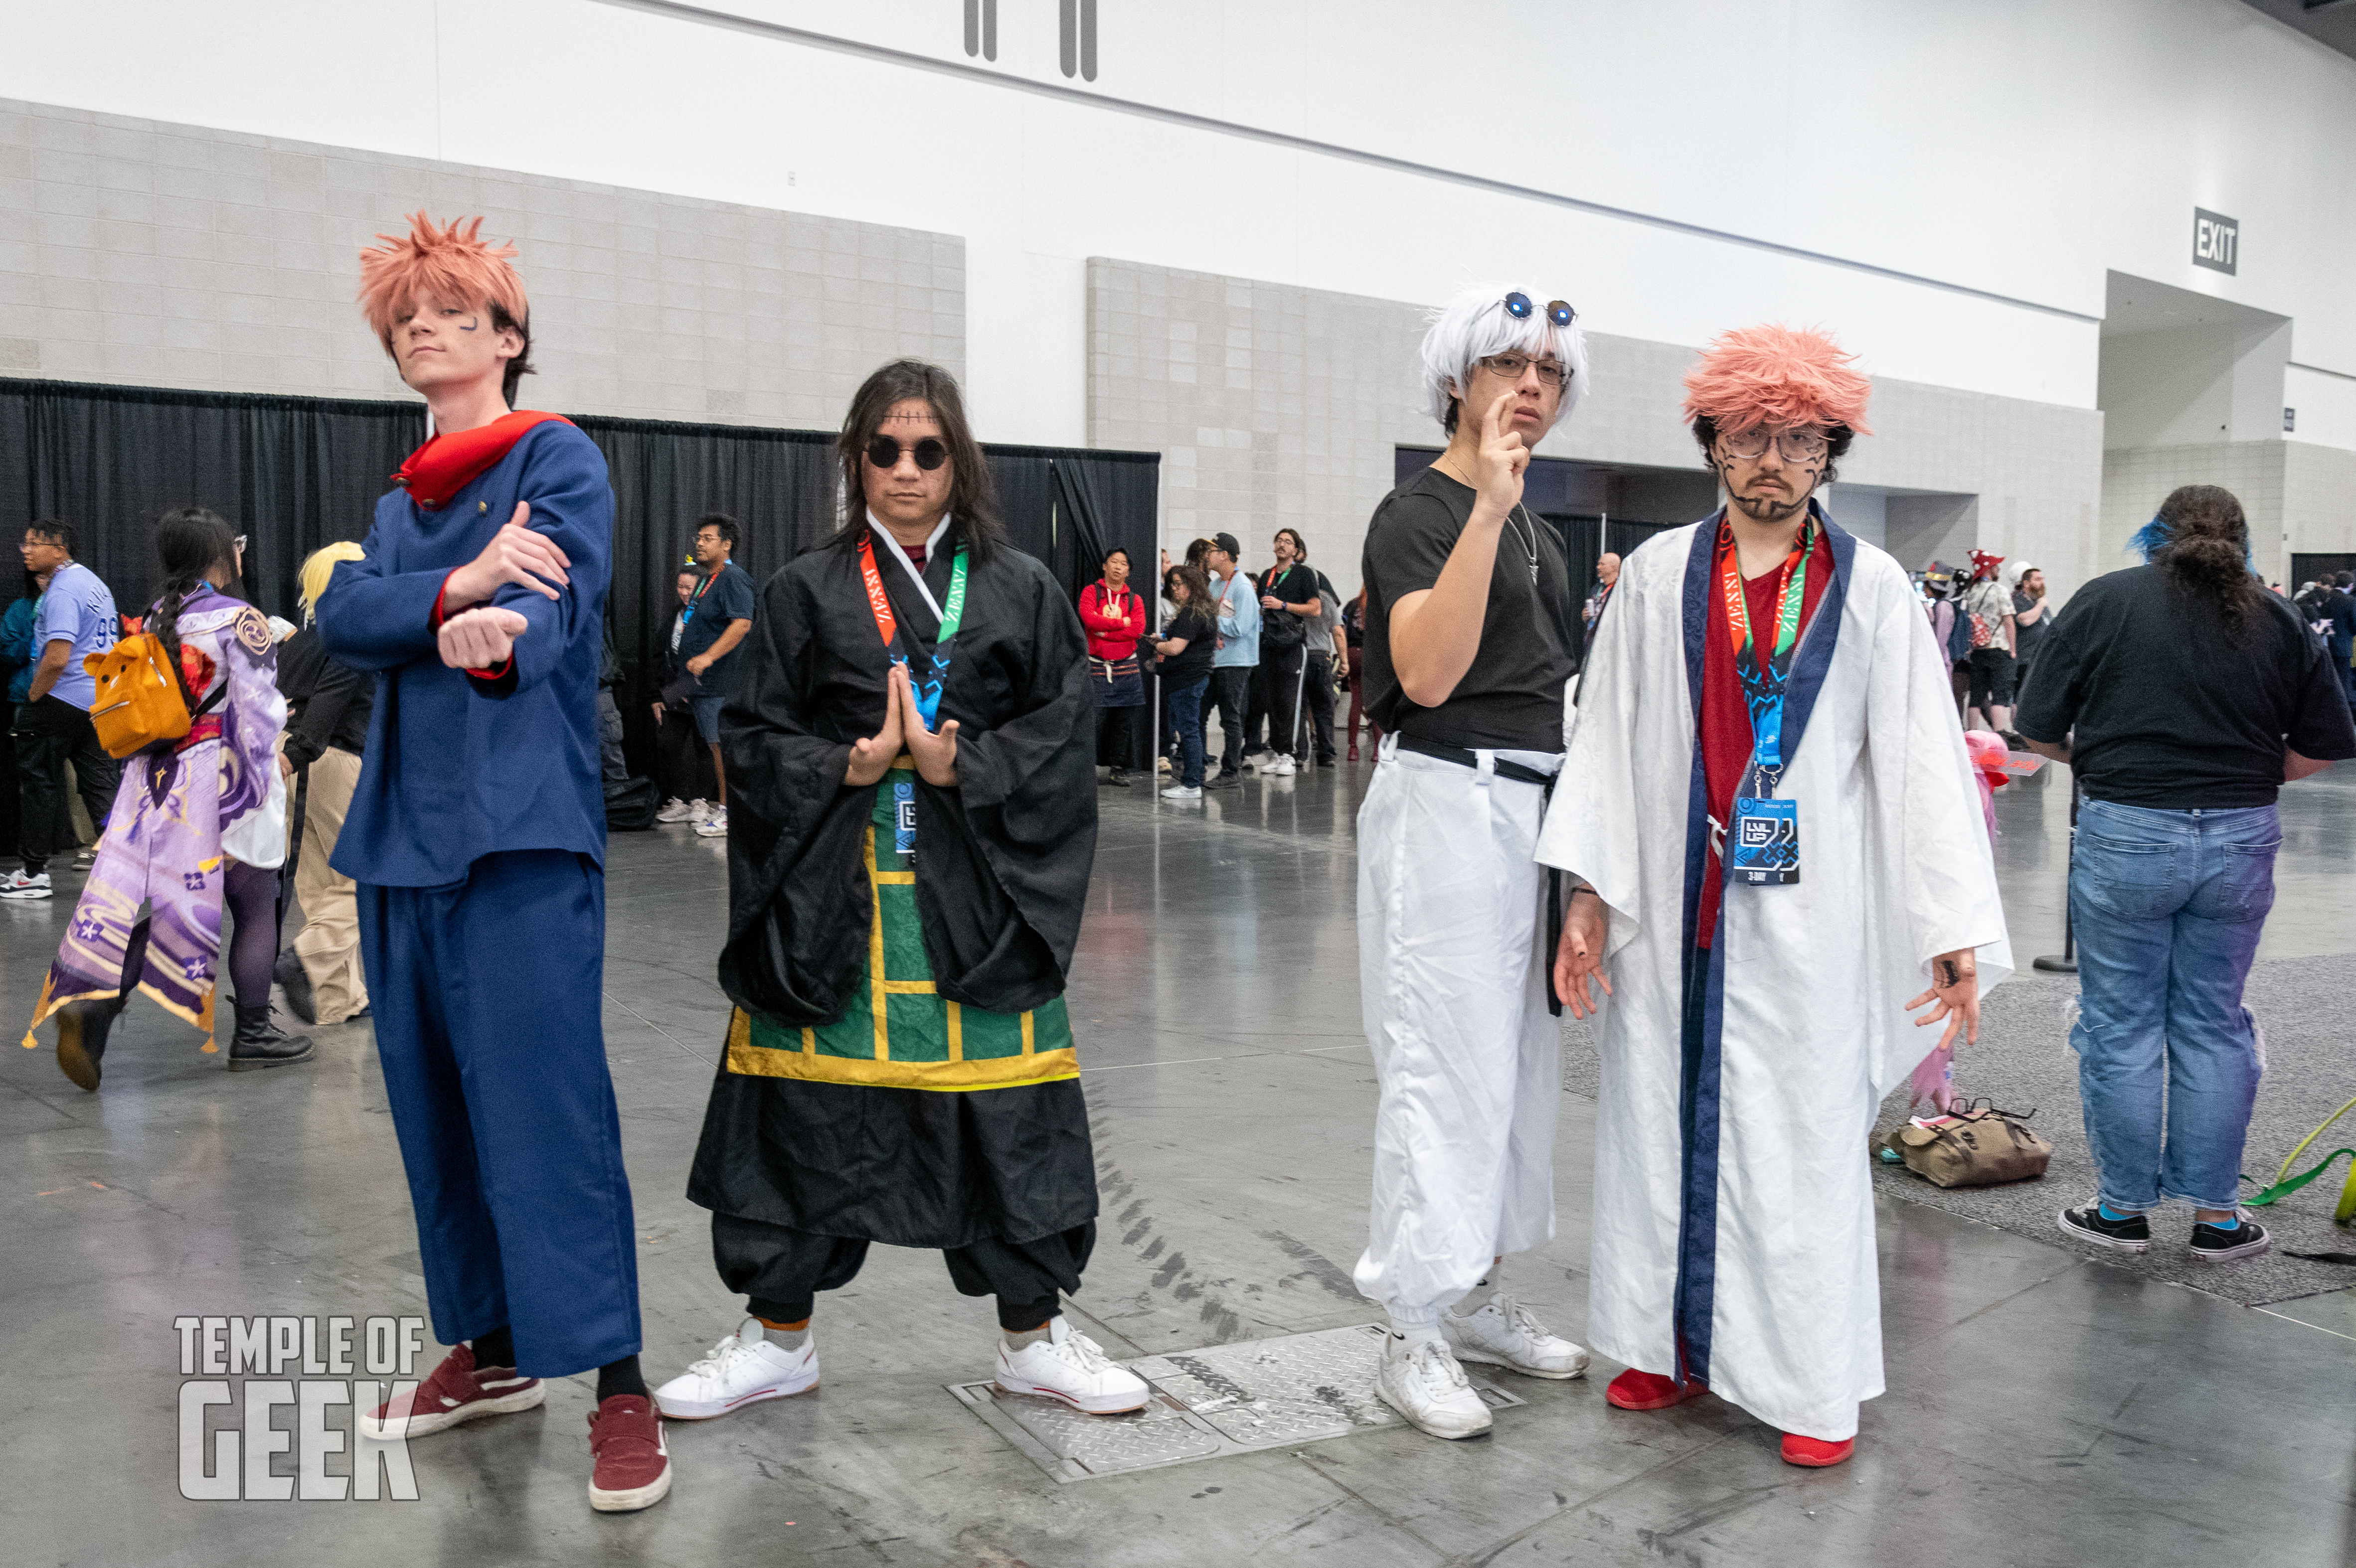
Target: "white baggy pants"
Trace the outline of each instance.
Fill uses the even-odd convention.
[[[1369,1243],[1354,1274],[1358,1288],[1404,1323],[1430,1322],[1479,1282],[1494,1259],[1550,1240],[1554,1228],[1551,1157],[1561,1086],[1558,1025],[1547,1008],[1543,869],[1533,858],[1545,807],[1541,786],[1495,776],[1490,765],[1499,759],[1552,774],[1561,757],[1519,751],[1482,752],[1479,769],[1401,750],[1388,734],[1359,816],[1358,912],[1363,1017],[1379,1082]]]

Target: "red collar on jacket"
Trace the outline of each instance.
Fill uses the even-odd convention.
[[[537,425],[548,421],[569,422],[556,413],[519,410],[483,426],[453,434],[437,434],[413,452],[391,478],[392,483],[407,490],[412,500],[423,510],[436,511],[468,484],[504,458],[521,437]]]

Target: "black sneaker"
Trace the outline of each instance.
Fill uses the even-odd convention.
[[[2147,1216],[2136,1213],[2116,1221],[2103,1216],[2098,1204],[2063,1211],[2057,1217],[2060,1230],[2083,1242],[2133,1253],[2147,1253],[2151,1241]]]
[[[2271,1243],[2265,1227],[2244,1216],[2235,1228],[2226,1229],[2206,1221],[2195,1222],[2190,1244],[2193,1256],[2203,1263],[2223,1262],[2265,1252]]]

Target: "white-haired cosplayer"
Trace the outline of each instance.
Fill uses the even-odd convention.
[[[1393,1328],[1378,1370],[1377,1393],[1425,1433],[1451,1439],[1486,1431],[1491,1418],[1458,1363],[1472,1360],[1551,1379],[1579,1376],[1588,1362],[1581,1348],[1551,1334],[1504,1290],[1502,1257],[1544,1243],[1553,1234],[1551,1152],[1559,1090],[1558,1038],[1546,990],[1546,892],[1533,855],[1547,797],[1564,750],[1565,692],[1580,648],[1566,553],[1553,529],[1520,504],[1529,452],[1580,400],[1589,371],[1573,310],[1550,290],[1493,284],[1467,291],[1435,315],[1421,350],[1431,413],[1451,437],[1446,452],[1377,507],[1365,545],[1364,686],[1386,736],[1359,818],[1362,1009],[1381,1085],[1368,1248],[1355,1270],[1359,1289],[1386,1305]]]

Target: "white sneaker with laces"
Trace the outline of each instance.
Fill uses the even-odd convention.
[[[726,808],[721,807],[712,810],[707,816],[697,822],[695,831],[698,836],[709,837],[727,836],[728,821]]]
[[[1290,755],[1280,755],[1262,770],[1269,775],[1277,777],[1293,776],[1297,771],[1295,760]]]
[[[710,1353],[655,1391],[655,1403],[663,1417],[699,1421],[722,1415],[754,1403],[799,1394],[819,1386],[819,1371],[814,1336],[807,1333],[799,1351],[788,1351],[768,1341],[760,1319],[747,1316],[735,1332],[716,1343]]]
[[[49,874],[45,872],[28,876],[20,868],[0,881],[0,898],[17,900],[46,900],[53,897]]]
[[[1576,1343],[1551,1334],[1523,1305],[1499,1293],[1471,1316],[1460,1317],[1451,1309],[1440,1314],[1441,1331],[1458,1360],[1501,1366],[1533,1376],[1553,1379],[1579,1378],[1589,1366],[1589,1354]]]
[[[996,1360],[995,1382],[1005,1392],[1056,1398],[1088,1414],[1117,1414],[1142,1408],[1150,1394],[1144,1380],[1109,1360],[1091,1339],[1070,1328],[1067,1319],[1060,1313],[1051,1320],[1049,1337],[1015,1351],[1001,1339]]]
[[[1492,1429],[1492,1416],[1443,1339],[1434,1338],[1411,1343],[1394,1333],[1387,1336],[1377,1368],[1376,1395],[1420,1432],[1451,1441],[1478,1435]]]
[[[1201,787],[1178,784],[1164,788],[1161,793],[1162,798],[1176,800],[1200,800],[1203,793]]]
[[[691,803],[684,802],[676,797],[670,797],[657,813],[656,821],[666,824],[700,819],[707,808],[706,804],[701,800]]]

